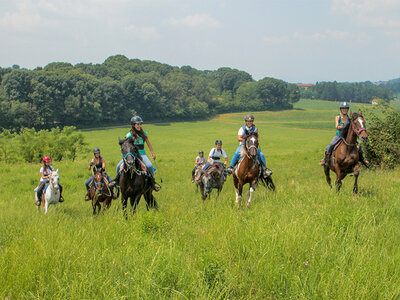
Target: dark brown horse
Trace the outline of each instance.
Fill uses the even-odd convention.
[[[356,113],[351,113],[349,125],[342,131],[342,139],[337,147],[333,152],[329,160],[329,165],[324,165],[324,171],[326,176],[326,180],[330,187],[332,187],[329,171],[331,170],[336,173],[336,186],[338,192],[342,185],[342,181],[348,173],[353,173],[355,180],[353,188],[353,193],[358,193],[358,184],[357,184],[359,173],[359,151],[357,143],[357,137],[360,137],[366,143],[368,136],[365,125],[365,121],[360,110]]]
[[[143,195],[146,201],[146,205],[147,209],[152,208],[158,208],[157,202],[152,194],[152,185],[150,175],[146,169],[139,152],[139,148],[134,143],[134,141],[132,137],[122,140],[118,140],[121,147],[121,152],[124,163],[123,164],[123,169],[120,175],[119,183],[121,190],[121,198],[122,206],[125,217],[127,217],[126,210],[128,198],[129,197],[132,208],[132,212],[134,213],[137,206],[138,205],[142,195]]]
[[[248,136],[241,150],[241,157],[243,157],[236,168],[233,173],[233,182],[235,187],[236,193],[236,203],[239,207],[242,197],[243,186],[248,183],[250,184],[250,188],[247,197],[247,206],[249,206],[252,200],[256,185],[259,179],[266,186],[272,190],[275,190],[275,186],[272,180],[271,176],[264,177],[260,175],[260,167],[257,156],[258,156],[258,137],[255,133],[255,135]]]
[[[224,183],[224,167],[219,163],[214,163],[214,164],[207,169],[208,170],[203,171],[201,176],[199,182],[200,189],[203,201],[208,197],[210,197],[211,192],[213,188],[217,189],[217,197],[218,197],[223,187]]]
[[[97,171],[94,173],[94,177],[89,189],[89,197],[92,201],[93,213],[95,216],[97,210],[98,215],[101,210],[101,203],[103,203],[103,211],[109,208],[111,204],[113,197],[113,193],[104,175],[101,171]]]

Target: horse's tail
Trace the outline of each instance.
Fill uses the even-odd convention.
[[[265,176],[260,176],[258,181],[257,183],[261,182],[262,185],[273,191],[275,191],[275,186],[272,180],[271,176],[263,177]]]

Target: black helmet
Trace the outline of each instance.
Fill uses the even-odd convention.
[[[219,144],[222,145],[222,140],[218,139],[215,141],[215,145]]]
[[[199,154],[202,153],[204,154],[204,152],[205,151],[201,150],[200,149]]]
[[[254,121],[254,115],[252,114],[248,114],[246,115],[244,120],[247,121]]]
[[[141,117],[139,116],[135,116],[131,118],[131,125],[133,125],[139,123],[143,123],[143,121]]]
[[[97,147],[93,149],[93,153],[96,154],[96,153],[100,153],[100,149]]]
[[[340,109],[345,108],[349,108],[349,104],[347,102],[343,102],[341,103],[340,104],[340,108],[339,106]]]

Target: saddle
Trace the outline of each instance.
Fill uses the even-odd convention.
[[[140,160],[139,159],[141,171],[143,171],[145,175],[149,175],[149,173],[145,164]],[[124,164],[123,162],[120,166],[119,171],[118,169],[118,173],[121,173],[124,169]]]

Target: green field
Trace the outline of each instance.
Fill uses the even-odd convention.
[[[145,125],[158,158],[158,166],[164,182],[162,190],[156,194],[160,210],[147,212],[143,198],[135,215],[126,220],[122,217],[120,199],[113,202],[111,209],[103,215],[93,217],[90,203],[83,201],[85,193],[84,181],[91,175],[87,168],[92,152],[79,157],[75,162],[67,161],[52,164],[59,170],[66,200],[56,213],[52,206],[47,216],[36,214],[33,191],[39,179],[39,164],[1,165],[2,184],[0,190],[0,297],[11,299],[100,299],[144,298],[215,299],[289,299],[341,299],[346,298],[389,299],[400,298],[400,170],[388,171],[383,170],[369,171],[363,168],[359,177],[360,195],[352,196],[353,177],[346,177],[340,195],[329,189],[319,162],[334,133],[333,124],[338,104],[333,102],[301,100],[292,111],[255,112],[256,124],[260,132],[260,145],[267,158],[267,165],[273,169],[277,191],[273,193],[260,186],[256,190],[254,203],[247,209],[234,207],[235,196],[232,179],[228,178],[221,195],[203,203],[189,177],[199,148],[208,153],[216,139],[221,139],[230,159],[237,146],[236,134],[243,121],[244,113],[221,115],[211,121]],[[90,147],[100,147],[108,163],[107,171],[113,178],[120,156],[118,139],[128,131],[128,127],[83,132]]]

